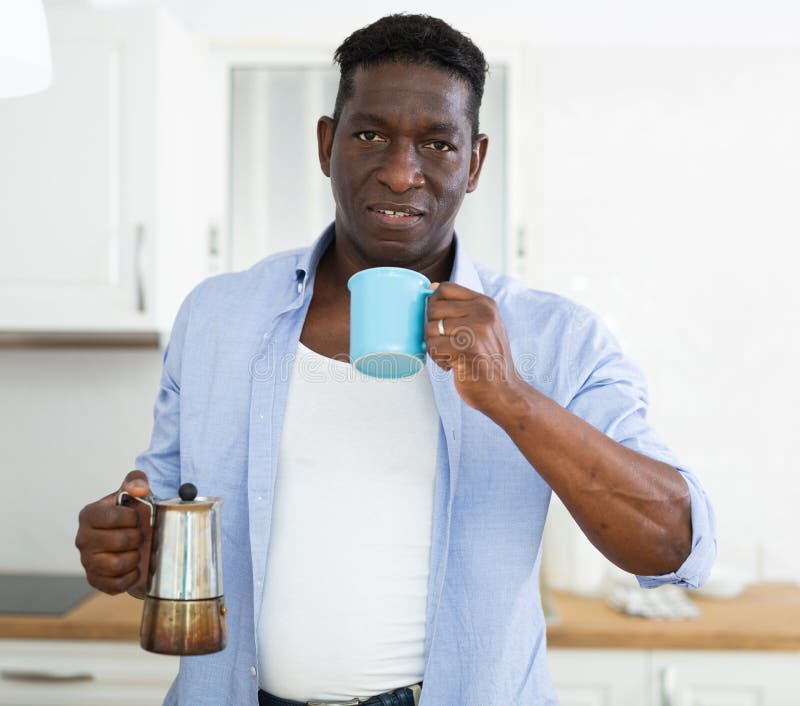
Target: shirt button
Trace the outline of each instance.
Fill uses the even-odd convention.
[[[262,501],[263,499],[263,497],[262,496],[258,496],[257,499],[258,501]]]
[[[249,671],[252,676],[256,676],[257,672],[256,668],[255,666],[251,666]]]
[[[298,293],[302,293],[303,289],[303,284],[302,282],[298,282],[297,287],[297,291]]]

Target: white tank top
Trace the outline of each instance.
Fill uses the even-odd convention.
[[[342,700],[373,695],[422,680],[434,482],[439,420],[427,371],[399,380],[378,380],[361,375],[350,364],[322,356],[300,344],[292,369],[280,446],[272,523],[260,620],[257,633],[260,687],[276,696],[297,700]]]

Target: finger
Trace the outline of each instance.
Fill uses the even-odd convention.
[[[431,357],[436,361],[441,360],[453,363],[457,360],[466,358],[471,359],[476,354],[473,348],[475,341],[471,331],[467,329],[460,330],[451,335],[442,337],[437,335],[426,338],[426,348]]]
[[[470,323],[466,317],[458,318],[441,319],[442,323],[441,331],[439,324],[440,319],[426,323],[424,329],[427,347],[436,344],[441,345],[445,343],[450,344],[456,351],[465,351],[473,347],[478,342],[478,329]]]
[[[149,482],[145,473],[139,470],[134,470],[128,473],[117,491],[115,491],[100,499],[97,503],[108,505],[116,505],[118,494],[123,490],[137,497],[143,497],[150,494]]]
[[[87,574],[87,580],[90,585],[99,590],[112,595],[122,593],[135,584],[139,578],[139,573],[138,568],[129,573],[119,577],[113,578],[103,576]]]
[[[428,353],[431,358],[438,367],[445,371],[451,370],[452,363],[447,355],[430,348],[428,348]]]
[[[135,528],[139,527],[139,516],[133,508],[114,504],[107,504],[102,501],[98,501],[83,508],[79,515],[79,526],[94,529],[112,529]]]
[[[133,470],[127,474],[119,491],[125,491],[131,496],[137,498],[145,498],[151,495],[151,491],[147,476],[142,470]],[[144,535],[149,534],[153,509],[149,503],[135,501],[128,499],[124,503],[135,512],[139,519],[138,525]]]
[[[438,363],[450,363],[455,353],[449,337],[445,336],[439,336],[439,334],[426,338],[426,344],[427,352],[434,361]]]
[[[140,566],[139,575],[134,583],[127,588],[128,593],[138,598],[143,599],[147,596],[147,576]]]
[[[82,562],[88,576],[89,575],[110,578],[116,578],[127,575],[138,568],[140,560],[140,555],[138,551],[118,553],[104,553],[88,554],[82,557]]]
[[[424,325],[423,331],[426,338],[443,337],[447,338],[451,336],[457,331],[468,330],[472,330],[469,317],[438,317],[429,319]]]
[[[475,300],[455,300],[437,299],[435,295],[430,298],[428,303],[427,314],[429,322],[430,321],[442,318],[462,318],[476,312],[476,305]]]
[[[126,476],[120,489],[125,491],[137,497],[144,497],[150,494],[150,490],[149,481],[146,474],[140,470],[131,470]]]
[[[144,538],[140,529],[106,529],[94,530],[83,548],[87,553],[122,553],[132,551],[138,551],[144,542]]]
[[[117,504],[117,498],[119,491],[115,491],[104,497],[92,504],[92,505],[99,504],[108,505],[112,505],[112,506]]]
[[[480,293],[453,282],[441,282],[436,289],[436,294],[432,297],[452,300],[470,300],[482,296]]]

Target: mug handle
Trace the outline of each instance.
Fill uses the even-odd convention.
[[[422,290],[421,294],[425,300],[424,303],[424,322],[423,326],[428,323],[427,303],[427,299],[430,295],[434,294],[436,290],[426,289]],[[422,350],[427,352],[427,346],[423,338],[422,345]]]

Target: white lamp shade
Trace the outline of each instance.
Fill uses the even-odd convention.
[[[52,71],[49,38],[42,0],[0,0],[0,98],[24,95],[44,90],[50,85]]]

